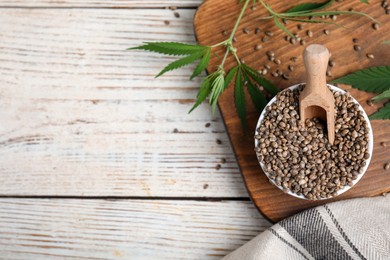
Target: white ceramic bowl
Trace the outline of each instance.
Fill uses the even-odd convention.
[[[365,160],[366,164],[362,169],[356,180],[353,180],[353,185],[351,186],[346,185],[345,187],[337,191],[337,196],[347,191],[355,185],[362,178],[366,171],[370,163],[372,157],[373,147],[373,136],[372,127],[369,119],[366,113],[360,104],[352,97],[354,103],[358,104],[359,108],[363,115],[367,123],[368,128],[369,132],[368,149],[370,156],[369,158]],[[276,95],[267,105],[261,114],[257,123],[256,130],[259,128],[264,118],[267,107],[273,104],[276,100]],[[259,163],[263,171],[269,179],[271,183],[272,183],[277,187],[283,191],[283,187],[277,185],[274,180],[270,178],[269,174],[265,171],[265,165],[259,161]],[[332,90],[343,93],[347,93],[345,91],[335,86],[328,84],[328,85]],[[298,195],[288,190],[287,194],[302,199],[309,200],[302,195]],[[296,84],[288,88],[291,90],[297,89],[301,84]],[[259,142],[255,137],[255,147],[258,147]],[[322,198],[318,200],[323,200],[328,198]]]

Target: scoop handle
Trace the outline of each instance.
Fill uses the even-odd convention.
[[[328,50],[325,46],[317,44],[312,44],[307,47],[304,51],[303,55],[304,63],[306,70],[306,85],[305,89],[310,92],[323,92],[320,90],[325,90],[327,85],[326,82],[326,73],[330,54]]]

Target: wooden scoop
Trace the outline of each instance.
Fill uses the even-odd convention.
[[[314,44],[308,46],[304,51],[303,56],[307,74],[306,85],[301,93],[299,98],[300,116],[302,125],[305,126],[305,119],[317,117],[327,122],[328,139],[331,144],[333,144],[335,137],[335,114],[334,107],[335,103],[333,94],[327,86],[326,79],[326,71],[330,55],[328,49],[322,45]]]

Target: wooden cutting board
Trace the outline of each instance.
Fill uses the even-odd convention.
[[[266,217],[275,222],[308,208],[338,200],[360,197],[377,196],[390,191],[390,170],[386,171],[383,167],[386,162],[390,162],[390,120],[384,121],[372,121],[374,136],[374,154],[368,170],[360,182],[347,192],[334,199],[322,201],[305,201],[288,195],[269,183],[267,178],[260,169],[254,150],[254,142],[253,137],[257,120],[259,115],[247,97],[248,110],[247,117],[249,123],[250,135],[243,135],[240,122],[235,110],[232,85],[222,95],[219,100],[219,106],[239,165],[250,196],[257,207]],[[390,40],[390,15],[386,15],[380,0],[372,0],[369,5],[363,4],[356,0],[338,2],[332,5],[331,10],[347,10],[351,8],[367,13],[381,22],[379,30],[373,29],[371,20],[360,16],[337,16],[336,22],[348,28],[343,28],[327,24],[301,24],[305,27],[299,31],[297,22],[289,22],[287,27],[291,32],[296,33],[309,44],[316,43],[325,45],[331,52],[333,61],[337,64],[331,69],[332,77],[328,77],[328,81],[363,68],[381,65],[390,65],[390,45],[380,44],[384,40]],[[269,71],[266,77],[281,89],[304,81],[304,68],[301,55],[305,46],[298,44],[292,45],[284,39],[286,35],[269,20],[259,20],[258,17],[268,15],[260,3],[248,8],[236,34],[237,41],[234,43],[238,50],[239,57],[243,59],[245,63],[257,69],[262,69],[265,63],[271,65],[271,72],[277,69],[289,74],[289,79],[285,80],[281,77],[272,77]],[[194,18],[195,32],[199,43],[203,45],[212,45],[222,41],[228,37],[223,32],[231,32],[242,6],[235,0],[206,0],[199,8]],[[374,95],[353,89],[348,86],[341,86],[352,94],[362,105],[368,114],[371,114],[384,104],[369,105],[366,101]],[[296,4],[309,1],[285,1],[269,0],[268,3],[277,11],[284,11]],[[214,71],[224,53],[223,46],[217,50],[218,56],[212,58],[208,71]],[[268,50],[274,51],[275,55],[282,62],[279,66],[267,60],[266,54]],[[362,51],[354,51],[352,38],[358,39]],[[264,31],[273,31],[273,36],[269,37],[269,41],[263,42]],[[235,65],[235,61],[230,57],[227,63],[227,70]],[[311,30],[314,34],[311,38],[307,36],[307,30]],[[259,43],[263,48],[257,51],[253,48]],[[371,59],[367,58],[367,53],[372,53],[375,58]],[[288,70],[288,65],[294,65],[294,72]],[[263,32],[255,34],[255,28],[260,28]],[[291,61],[291,57],[299,57],[296,62]],[[329,35],[324,34],[324,29],[329,30]]]

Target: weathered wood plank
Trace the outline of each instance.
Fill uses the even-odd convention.
[[[123,200],[119,201],[96,200],[14,199],[0,199],[0,252],[1,258],[8,259],[112,259],[209,259],[220,258],[252,238],[270,226],[269,222],[262,218],[250,202],[234,202],[156,201]]]
[[[1,0],[0,7],[59,7],[64,8],[68,7],[89,8],[125,8],[160,7],[172,7],[170,6],[179,7],[196,7],[201,4],[202,0],[144,0],[140,1],[128,0],[66,0],[62,1],[44,0]]]
[[[187,114],[193,103],[200,81],[189,81],[188,76],[193,67],[170,73],[158,79],[153,79],[154,75],[171,60],[157,55],[134,51],[124,51],[145,41],[157,40],[194,42],[192,27],[193,10],[182,10],[180,19],[174,18],[170,10],[89,9],[85,10],[73,9],[2,9],[0,19],[1,26],[0,39],[0,195],[144,196],[175,196],[242,197],[247,195],[220,116],[212,116],[209,107],[204,105],[191,114]],[[164,25],[164,20],[171,20],[170,26]],[[205,127],[210,121],[212,126]]]

